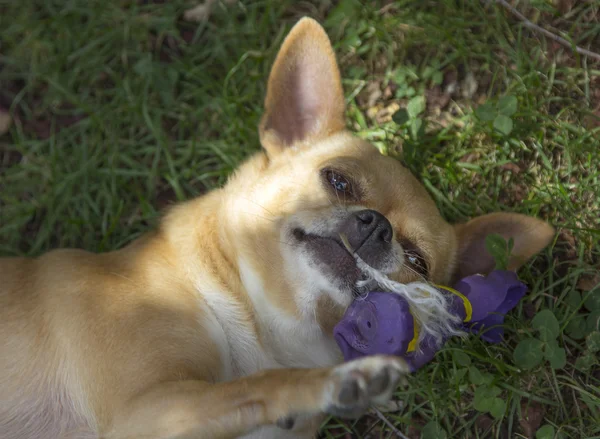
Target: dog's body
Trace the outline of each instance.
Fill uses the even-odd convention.
[[[342,233],[364,261],[398,281],[408,282],[424,278],[441,284],[466,274],[489,271],[494,263],[482,248],[485,235],[494,232],[515,238],[513,269],[548,244],[554,229],[539,220],[518,215],[503,214],[487,215],[460,226],[447,225],[424,189],[398,161],[380,155],[374,147],[344,131],[344,100],[336,62],[326,35],[315,21],[304,19],[289,34],[272,69],[260,133],[264,150],[243,164],[225,187],[171,209],[158,229],[119,251],[98,255],[76,250],[57,250],[35,259],[3,259],[0,264],[0,437],[8,439],[82,437],[125,438],[313,437],[322,413],[356,417],[372,403],[384,403],[390,396],[406,366],[398,359],[375,357],[340,365],[341,355],[332,338],[331,330],[355,296],[361,272],[338,236]]]

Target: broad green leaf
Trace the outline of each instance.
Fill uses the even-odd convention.
[[[554,351],[554,353],[553,357],[549,359],[550,366],[554,369],[560,369],[564,368],[567,362],[566,356],[566,352],[564,348],[559,348],[558,350]]]
[[[503,401],[496,397],[501,393],[501,389],[496,386],[490,386],[484,385],[480,386],[475,390],[473,402],[473,407],[477,410],[481,412],[490,412],[493,410],[499,410],[498,403],[495,401],[498,400]],[[501,410],[504,411],[504,408]]]
[[[536,439],[554,439],[555,434],[555,430],[553,426],[549,425],[543,425],[536,433]]]
[[[460,366],[467,367],[471,365],[471,360],[469,356],[463,352],[459,351],[454,351],[453,354],[453,358],[456,364]]]
[[[494,120],[493,125],[496,130],[500,133],[506,136],[512,132],[513,128],[513,122],[511,118],[505,115],[499,114]]]
[[[578,309],[581,305],[582,297],[580,293],[577,290],[573,289],[568,294],[565,299],[566,304],[574,310]]]
[[[429,421],[423,428],[421,434],[422,439],[446,439],[447,435],[446,431],[435,421]]]
[[[596,353],[596,352],[600,351],[600,332],[596,331],[593,332],[587,336],[586,341],[587,350],[592,353]]]
[[[532,321],[533,328],[539,331],[541,340],[546,341],[557,338],[560,334],[560,327],[559,323],[554,314],[551,310],[545,309],[536,314],[536,315]]]
[[[457,369],[454,373],[454,381],[457,383],[462,383],[464,378],[468,371],[468,369],[464,368],[459,368],[461,369]]]
[[[514,96],[503,96],[498,102],[497,106],[499,114],[509,117],[516,113],[518,105],[518,99]]]
[[[469,380],[472,384],[476,385],[480,385],[486,383],[485,379],[483,375],[475,366],[471,366],[470,368],[469,366]]]
[[[490,103],[485,103],[478,106],[475,110],[475,115],[482,121],[486,122],[490,122],[494,120],[497,114],[492,104]]]
[[[443,74],[441,71],[437,71],[433,74],[432,78],[432,82],[437,85],[441,85],[443,81]]]
[[[513,354],[513,357],[517,366],[523,369],[532,369],[540,364],[543,358],[543,354],[542,350],[543,342],[533,338],[529,338],[519,342]]]
[[[580,370],[584,372],[588,371],[598,362],[597,355],[589,352],[587,352],[582,355],[578,357],[575,363],[575,367]]]
[[[491,400],[491,404],[489,412],[494,418],[499,419],[503,417],[506,409],[506,402],[499,398],[494,398]]]
[[[403,125],[407,122],[409,121],[409,117],[408,112],[406,109],[399,109],[392,117],[393,121],[397,124],[399,125]]]
[[[473,406],[477,411],[484,412],[489,412],[492,406],[492,398],[488,390],[487,386],[480,386],[475,390],[473,402]]]
[[[486,236],[485,241],[485,245],[486,249],[494,259],[496,263],[496,269],[501,270],[505,270],[508,265],[508,249],[506,240],[502,236],[498,234],[491,234]]]
[[[415,118],[425,110],[425,100],[424,96],[416,96],[409,101],[407,105],[407,110],[410,118],[413,119]]]
[[[431,78],[433,75],[435,71],[435,69],[434,68],[430,66],[426,66],[422,73],[421,78],[422,79],[426,80]]]
[[[488,388],[489,393],[493,398],[501,393],[501,389],[498,387],[496,386],[492,386]]]
[[[586,330],[587,330],[586,334],[598,330],[600,330],[600,310],[595,310],[588,315],[587,320],[587,326]]]
[[[411,133],[412,137],[416,140],[419,136],[423,123],[422,119],[418,118],[414,119],[411,119],[409,123]]]
[[[359,48],[358,51],[362,45],[362,39],[360,38],[360,34],[357,32],[351,32],[346,38],[342,40],[344,46],[348,47],[349,48]]]
[[[337,27],[341,23],[346,20],[350,20],[358,15],[362,6],[360,0],[341,0],[330,12],[328,17],[325,21],[325,25],[329,27]]]
[[[573,318],[568,324],[565,329],[566,334],[570,337],[576,340],[583,339],[589,332],[587,328],[586,317],[579,315]]]
[[[401,88],[406,83],[407,79],[407,73],[406,69],[402,68],[397,68],[392,74],[393,79],[396,84],[397,85]]]
[[[558,342],[554,339],[550,339],[545,345],[544,355],[550,364],[553,369],[558,369],[563,368],[566,364],[566,353],[564,349],[559,346]]]
[[[593,312],[594,311],[600,311],[600,288],[589,295],[586,300],[584,304],[585,308],[589,311]]]

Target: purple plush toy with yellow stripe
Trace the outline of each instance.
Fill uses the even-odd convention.
[[[343,318],[334,329],[335,339],[347,361],[366,355],[385,354],[404,357],[414,372],[432,359],[439,348],[434,339],[426,336],[417,344],[419,333],[407,301],[400,295],[387,292],[371,292],[366,297],[357,299],[350,305]],[[483,340],[493,343],[498,343],[502,340],[503,332],[502,325],[506,314],[517,305],[528,289],[512,271],[496,270],[486,276],[474,275],[463,278],[452,288],[439,286],[438,288],[449,295],[451,312],[460,317],[462,330],[479,334]]]

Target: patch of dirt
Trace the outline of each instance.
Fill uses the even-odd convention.
[[[43,113],[35,115],[33,119],[28,119],[19,106],[15,106],[13,115],[8,115],[12,124],[19,124],[25,133],[33,133],[38,139],[47,139],[54,133],[71,126],[86,118],[87,115],[77,113],[72,105],[63,103],[56,106],[54,110],[50,109]],[[7,108],[11,108],[15,97],[21,92],[25,85],[22,81],[7,81],[2,83],[2,90],[0,90],[0,119],[2,118],[2,114],[7,113]],[[46,87],[41,85],[35,92],[31,92],[26,95],[29,108],[40,108],[42,100]],[[0,128],[0,135],[3,134]]]
[[[34,120],[22,122],[25,127],[25,130],[33,132],[40,139],[48,139],[52,134],[57,133],[61,130],[69,127],[77,123],[86,118],[86,115],[59,115],[51,113],[47,113]]]
[[[417,417],[413,417],[411,425],[408,428],[406,432],[406,436],[410,439],[420,439],[421,437],[421,432],[425,425],[425,422],[421,419]]]
[[[3,170],[7,169],[14,165],[18,164],[23,158],[22,154],[17,151],[10,149],[7,145],[0,144],[0,175],[2,174]]]
[[[1,107],[0,108],[0,137],[7,133],[9,130],[12,124],[12,117],[8,111],[8,110]]]
[[[433,113],[439,112],[445,108],[449,104],[451,99],[451,95],[443,90],[441,86],[436,85],[431,88],[425,91],[425,95],[427,110]]]
[[[578,289],[584,292],[588,292],[594,289],[600,285],[600,274],[597,273],[593,275],[582,275],[577,284]]]
[[[545,408],[540,403],[533,401],[521,401],[521,417],[519,420],[519,424],[525,436],[531,439],[535,437],[535,433],[539,428],[545,416]]]
[[[574,236],[571,231],[567,230],[561,230],[558,237],[558,241],[562,244],[564,248],[563,253],[564,251],[563,258],[567,260],[573,260],[577,259],[577,242]]]
[[[163,211],[177,202],[177,197],[175,192],[172,187],[165,182],[162,183],[153,203],[157,211]]]
[[[495,423],[494,419],[490,415],[486,414],[478,414],[475,421],[475,425],[479,432],[479,436],[471,437],[473,439],[476,437],[486,438],[490,438],[509,439],[508,431],[508,427],[506,422],[499,423]]]
[[[528,301],[523,303],[523,311],[526,319],[529,320],[533,319],[536,313],[536,309],[534,304],[532,302]]]
[[[512,183],[506,188],[501,190],[499,196],[499,201],[503,204],[510,206],[518,205],[525,199],[526,199],[529,192],[528,186],[523,183]]]
[[[481,414],[477,416],[475,422],[475,426],[484,436],[491,433],[493,428],[494,422],[493,418],[486,414]]]

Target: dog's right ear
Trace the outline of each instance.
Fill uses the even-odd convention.
[[[494,269],[495,263],[493,256],[488,252],[485,246],[485,238],[491,234],[498,234],[507,240],[514,239],[514,245],[508,265],[508,269],[516,271],[526,262],[550,243],[555,233],[555,229],[549,224],[537,218],[513,213],[492,213],[475,218],[464,224],[455,225],[455,229],[459,243],[458,264],[455,276],[456,280],[475,274],[487,274]]]
[[[314,19],[302,18],[292,29],[284,41],[270,73],[265,102],[265,111],[259,127],[260,140],[270,157],[284,148],[301,145],[321,139],[345,128],[345,103],[340,74],[331,43],[324,29]]]

